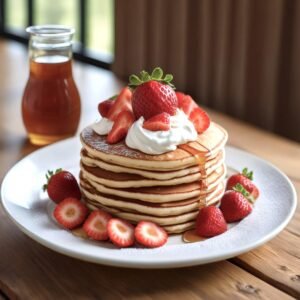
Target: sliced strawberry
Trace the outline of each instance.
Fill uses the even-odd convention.
[[[126,87],[122,89],[120,93],[117,97],[113,105],[109,111],[106,117],[112,121],[115,121],[118,116],[120,112],[125,111],[127,110],[132,111],[132,104],[131,102],[132,94],[131,90],[127,87]]]
[[[178,107],[182,109],[187,116],[189,117],[194,108],[197,108],[198,106],[194,100],[193,100],[191,96],[187,95],[184,94],[180,92],[176,92],[176,93],[178,100]]]
[[[99,102],[98,109],[98,110],[101,116],[105,118],[109,117],[108,116],[108,114],[110,110],[113,106],[115,102],[115,99],[109,99],[104,101],[100,103]]]
[[[107,137],[107,141],[109,144],[113,144],[118,142],[125,138],[129,129],[135,120],[132,112],[127,110],[120,112],[116,119],[115,120],[112,128]]]
[[[55,208],[53,213],[55,218],[59,224],[66,228],[71,229],[75,228],[82,224],[85,219],[87,215],[88,211],[87,207],[81,202],[78,199],[69,197],[65,199],[58,204]]]
[[[100,210],[94,210],[89,216],[86,220],[83,226],[83,229],[90,238],[94,240],[107,240],[108,238],[108,234],[107,227],[108,221],[112,218],[110,214],[104,211]]]
[[[163,245],[167,242],[168,238],[168,235],[166,231],[161,227],[152,222],[146,221],[143,221],[139,222],[135,229],[135,237],[138,242],[142,245],[151,248],[159,247]]]
[[[192,110],[192,111],[189,118],[193,123],[198,133],[202,133],[207,130],[210,125],[210,119],[207,113],[199,107],[197,107]]]
[[[117,247],[121,248],[128,247],[133,245],[135,240],[134,235],[134,227],[128,222],[124,220],[116,218],[112,218],[108,223],[107,229],[108,231],[108,235],[110,239]]]
[[[220,209],[215,206],[209,206],[201,209],[200,210],[196,220],[196,232],[199,236],[204,237],[211,237],[224,233],[227,229],[227,225],[223,215]]]
[[[169,114],[165,112],[150,118],[143,123],[143,128],[153,131],[166,131],[170,129],[170,116]]]

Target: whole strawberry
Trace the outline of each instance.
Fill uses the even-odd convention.
[[[242,173],[235,174],[230,177],[227,182],[227,190],[232,190],[237,184],[241,184],[249,193],[249,198],[248,200],[252,201],[252,202],[259,197],[259,191],[258,189],[252,181],[253,179],[253,172],[248,170],[247,168],[243,168]]]
[[[238,183],[234,189],[235,190],[232,190],[226,191],[221,200],[221,203],[220,208],[223,214],[226,221],[230,223],[231,222],[235,222],[241,220],[247,216],[252,212],[252,207],[246,197],[247,197],[249,193],[239,184]]]
[[[63,169],[58,169],[54,172],[49,170],[46,175],[47,183],[43,186],[43,190],[48,192],[49,198],[55,202],[55,203],[59,203],[66,198],[71,197],[80,200],[81,198],[81,192],[76,179],[70,172],[62,170]]]
[[[134,89],[132,97],[132,106],[135,117],[138,119],[143,116],[145,120],[165,112],[172,116],[176,114],[176,110],[178,107],[178,102],[177,97],[175,93],[173,84],[171,82],[174,77],[170,74],[166,74],[163,79],[163,72],[161,68],[155,68],[151,74],[144,71],[141,72],[141,78],[135,75],[131,75],[129,79],[129,86]]]
[[[221,211],[218,207],[214,206],[203,207],[199,212],[196,222],[196,232],[199,236],[204,237],[211,237],[224,233],[227,229],[227,225],[223,215]]]

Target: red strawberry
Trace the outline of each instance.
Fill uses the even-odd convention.
[[[81,202],[78,199],[69,197],[60,202],[55,208],[54,211],[54,216],[58,223],[62,225],[62,226],[66,228],[71,229],[75,228],[82,224],[85,219],[87,215],[88,211],[87,207]]]
[[[134,227],[128,222],[124,220],[116,218],[112,218],[108,223],[108,228],[107,226],[108,231],[108,235],[110,239],[117,247],[121,248],[128,247],[133,245],[135,240],[134,235]]]
[[[189,117],[194,108],[198,107],[198,106],[195,102],[191,97],[192,96],[186,95],[180,92],[176,92],[176,93],[178,100],[178,107],[182,109],[187,116]]]
[[[135,237],[138,242],[142,245],[150,248],[154,248],[159,247],[163,245],[167,242],[168,238],[168,235],[166,231],[161,227],[152,222],[146,221],[140,221],[136,227],[135,230]]]
[[[192,110],[192,111],[189,118],[193,123],[198,133],[202,133],[207,130],[210,125],[210,119],[207,113],[199,107],[197,107]]]
[[[112,98],[107,100],[106,100],[98,104],[98,110],[101,116],[107,118],[108,116],[108,114],[110,110],[113,106],[115,102],[115,97]]]
[[[131,102],[132,94],[131,90],[127,87],[126,87],[122,89],[120,93],[116,98],[113,105],[109,111],[107,115],[107,118],[113,121],[115,121],[118,116],[120,112],[125,111],[132,111],[132,106]]]
[[[110,219],[112,218],[110,214],[104,211],[100,210],[94,210],[89,216],[84,223],[83,228],[83,229],[90,238],[94,240],[107,240],[108,236],[107,225]]]
[[[248,201],[244,196],[242,193],[232,190],[225,192],[224,196],[222,197],[221,202],[220,208],[223,213],[225,220],[230,223],[231,222],[235,222],[240,220],[244,218],[249,215],[252,211],[252,207]]]
[[[135,75],[130,75],[130,86],[134,89],[132,99],[132,106],[134,114],[137,119],[143,116],[145,120],[147,120],[154,116],[158,115],[164,112],[168,113],[170,115],[174,115],[178,106],[178,101],[175,92],[171,83],[173,77],[171,74],[167,74],[163,79],[163,71],[159,68],[155,68],[150,76],[146,71],[141,71],[141,79]]]
[[[170,129],[170,116],[169,114],[165,112],[150,118],[143,123],[143,128],[153,131],[166,131]]]
[[[220,209],[215,206],[209,206],[201,209],[197,217],[196,224],[196,231],[199,236],[206,237],[211,237],[224,233],[227,229],[227,225],[223,215]]]
[[[61,202],[64,198],[73,197],[79,200],[81,199],[81,194],[80,189],[76,180],[74,176],[70,172],[58,169],[54,172],[49,170],[46,175],[47,183],[43,186],[43,190],[48,192],[50,199],[57,203]]]
[[[129,129],[135,120],[132,112],[127,110],[120,112],[116,119],[115,120],[112,128],[107,137],[107,141],[109,144],[113,144],[118,142],[124,138],[125,138]]]
[[[252,181],[253,179],[253,172],[248,172],[248,168],[244,168],[241,173],[233,175],[228,179],[227,184],[227,190],[232,190],[238,183],[242,185],[250,194],[249,196],[253,199],[255,200],[256,199],[259,197],[259,191],[258,189]],[[251,202],[251,199],[247,199],[250,200]]]

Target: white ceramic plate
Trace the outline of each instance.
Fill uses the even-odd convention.
[[[79,155],[81,146],[78,138],[72,138],[41,149],[29,155],[16,164],[8,173],[3,181],[1,191],[2,203],[8,215],[21,230],[34,240],[53,250],[82,260],[109,265],[138,268],[170,268],[197,265],[222,260],[241,254],[259,246],[271,239],[283,229],[293,216],[296,206],[296,194],[293,186],[287,177],[275,167],[263,160],[246,152],[230,147],[226,147],[226,162],[229,167],[240,170],[246,165],[255,173],[255,182],[260,189],[261,195],[251,215],[231,228],[224,234],[204,241],[190,244],[183,244],[180,235],[172,236],[166,245],[160,248],[154,249],[131,248],[125,249],[117,249],[109,243],[86,240],[76,237],[56,224],[51,215],[53,206],[45,193],[42,193],[41,188],[45,180],[46,171],[61,167],[78,175],[79,169]]]

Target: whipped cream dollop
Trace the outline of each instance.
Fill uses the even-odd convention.
[[[102,135],[106,135],[111,131],[114,122],[106,118],[101,118],[100,121],[97,122],[91,125],[92,128],[97,134]]]
[[[151,131],[143,128],[144,118],[142,117],[140,118],[132,125],[127,134],[125,142],[128,147],[139,150],[144,153],[155,155],[160,154],[171,151],[176,150],[177,146],[178,145],[197,140],[197,132],[193,124],[182,110],[178,109],[175,115],[170,117],[170,130],[166,131]]]

